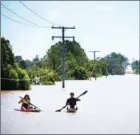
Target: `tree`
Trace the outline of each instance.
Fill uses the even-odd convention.
[[[29,75],[31,79],[31,83],[33,84],[37,84],[48,85],[49,84],[50,85],[55,84],[55,81],[60,81],[60,78],[57,73],[49,69],[45,68],[44,68],[33,67],[32,69],[31,67],[28,71],[28,75]]]
[[[132,62],[132,68],[133,70],[138,69],[140,68],[140,62],[139,64],[140,59],[138,62],[138,60],[134,60],[136,61]]]
[[[25,70],[23,70],[15,63],[15,59],[14,55],[12,51],[12,48],[10,44],[10,41],[5,39],[6,38],[1,38],[1,56],[2,60],[1,67],[1,89],[4,90],[15,90],[20,89],[21,91],[21,89],[25,90],[30,89],[30,83],[29,78]],[[22,81],[22,86],[21,84]]]
[[[88,59],[85,52],[84,51],[80,46],[80,44],[75,41],[74,42],[66,40],[64,43],[64,44],[61,42],[56,43],[56,44],[51,46],[51,47],[48,51],[45,57],[44,55],[44,58],[46,58],[46,62],[49,68],[53,68],[51,69],[55,70],[62,64],[61,60],[62,62],[62,57],[61,52],[64,45],[64,48],[66,48],[65,58],[67,69],[66,69],[67,71],[70,67],[71,69],[71,64],[69,63],[73,63],[75,60],[76,65],[85,66],[85,64],[88,60]]]
[[[27,69],[31,68],[33,64],[30,60],[24,60],[25,64]]]
[[[35,63],[39,62],[39,56],[37,54],[33,60],[33,63]]]
[[[5,39],[5,38],[2,37],[1,40],[1,65],[5,67],[6,66],[9,64],[12,65],[14,65],[15,62],[14,55],[12,52],[12,48],[10,44],[10,41]]]
[[[73,77],[77,80],[84,80],[88,79],[88,75],[89,76],[87,71],[85,71],[87,70],[82,67],[78,66],[74,69],[74,70],[72,74],[72,78]]]
[[[100,60],[105,61],[107,61],[108,67],[108,72],[111,74],[115,74],[113,73],[121,75],[124,74],[124,71],[126,67],[128,64],[128,58],[123,55],[119,53],[118,54],[114,52],[112,52],[112,53],[108,55],[102,59]]]
[[[138,62],[138,60],[134,60],[136,61],[133,61],[131,65],[133,70],[134,70],[135,73],[140,74],[140,59]]]
[[[16,62],[20,62],[22,60],[22,56],[15,56],[15,60]]]

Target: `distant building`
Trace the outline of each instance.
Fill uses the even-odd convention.
[[[134,72],[131,66],[132,65],[128,65],[127,67],[126,65],[125,73],[128,74],[133,74]]]

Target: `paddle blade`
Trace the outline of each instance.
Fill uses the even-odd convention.
[[[82,96],[83,95],[85,95],[88,91],[86,89],[86,91],[82,93],[82,94],[78,96],[78,98]]]
[[[62,110],[57,110],[54,112],[60,112]]]
[[[86,94],[88,91],[86,90],[82,95]]]
[[[55,111],[57,112],[61,112],[61,110],[62,110],[68,105],[66,105],[61,108],[61,109]]]

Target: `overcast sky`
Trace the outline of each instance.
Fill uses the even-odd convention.
[[[139,5],[138,1],[98,1],[100,2],[92,1],[37,1],[23,1],[24,5],[25,4],[34,11],[39,14],[43,17],[53,22],[59,26],[60,25],[70,27],[74,26],[77,28],[74,30],[66,30],[65,35],[68,36],[75,36],[76,41],[80,43],[81,46],[85,51],[88,57],[92,58],[92,54],[87,51],[92,50],[98,50],[102,52],[97,53],[97,57],[102,57],[109,53],[114,52],[119,52],[127,56],[130,60],[139,58]],[[39,25],[48,26],[48,28],[37,28],[25,26],[12,21],[2,16],[1,19],[1,35],[10,41],[14,51],[15,55],[21,55],[24,59],[28,59],[32,60],[37,53],[41,57],[45,55],[46,51],[50,48],[51,45],[57,42],[62,39],[55,39],[53,42],[51,36],[61,36],[61,30],[57,30],[51,29],[52,24],[41,19],[35,15],[26,8],[18,1],[4,1],[3,4],[18,14],[26,19]],[[15,20],[28,24],[30,24],[10,12],[1,6],[1,13]]]

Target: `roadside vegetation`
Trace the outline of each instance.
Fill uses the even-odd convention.
[[[39,59],[38,54],[32,61],[28,60],[24,60],[21,56],[17,56],[13,53],[12,48],[10,41],[2,37],[1,40],[1,89],[4,90],[29,90],[31,87],[31,85],[54,85],[56,81],[61,81],[62,71],[61,55],[61,51],[63,47],[66,49],[65,58],[65,69],[66,77],[65,75],[66,80],[86,80],[90,78],[91,77],[95,77],[97,78],[102,76],[113,75],[124,75],[125,73],[125,69],[127,65],[130,65],[128,58],[123,55],[122,54],[113,52],[102,58],[98,58],[94,61],[89,59],[86,54],[84,50],[85,49],[82,49],[79,43],[75,41],[65,41],[63,45],[61,41],[51,46],[51,48],[47,50],[47,51],[43,58]],[[132,67],[135,72],[135,73],[140,74],[139,61],[136,61],[132,63]]]

